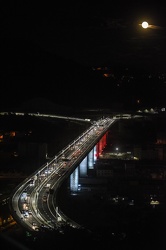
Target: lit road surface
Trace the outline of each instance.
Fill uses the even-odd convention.
[[[81,227],[75,222],[71,221],[63,214],[61,214],[56,204],[56,194],[59,188],[65,179],[68,178],[75,169],[99,141],[117,119],[113,118],[105,118],[94,122],[91,125],[87,130],[51,159],[45,164],[38,169],[21,183],[19,186],[17,186],[10,198],[10,207],[13,217],[17,222],[22,224],[27,230],[36,231],[40,230],[42,224],[42,228],[49,228],[50,230],[57,229],[60,222],[66,221],[73,227]],[[53,190],[53,193],[50,191]]]

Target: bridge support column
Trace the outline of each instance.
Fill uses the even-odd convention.
[[[103,135],[103,136],[100,140],[88,154],[82,161],[79,165],[70,176],[70,191],[72,192],[76,192],[78,191],[79,183],[79,177],[87,177],[87,173],[88,169],[94,169],[94,164],[99,157],[107,143],[107,133]]]
[[[78,166],[70,176],[70,188],[71,192],[77,192],[78,190],[78,186],[79,182],[78,184],[79,175]]]
[[[95,161],[94,156],[94,148],[89,152],[88,157],[88,169],[94,169],[94,165]]]
[[[82,177],[86,177],[87,175],[88,160],[88,156],[86,156],[80,164],[79,166],[80,174],[79,176]]]
[[[108,133],[104,134],[103,136],[97,144],[96,147],[97,145],[97,158],[99,158],[100,154],[102,154],[103,149],[104,149],[107,144],[107,137]]]

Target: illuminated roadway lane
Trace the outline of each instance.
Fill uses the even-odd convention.
[[[66,178],[68,178],[75,169],[99,141],[108,130],[113,123],[118,119],[114,118],[105,118],[94,122],[92,124],[88,129],[54,157],[45,164],[38,169],[21,183],[22,184],[18,185],[11,195],[9,204],[12,215],[15,220],[28,230],[33,231],[33,230],[37,231],[41,229],[41,224],[43,228],[57,229],[60,223],[61,222],[66,221],[73,227],[81,227],[77,223],[69,220],[66,216],[61,213],[56,205],[56,195],[59,188]],[[50,191],[53,190],[53,193]]]

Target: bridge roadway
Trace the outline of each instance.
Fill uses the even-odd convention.
[[[113,123],[118,119],[115,118],[105,118],[96,121],[92,123],[88,129],[61,151],[46,163],[39,168],[21,183],[13,191],[9,200],[9,205],[12,215],[16,222],[20,224],[29,231],[36,231],[47,228],[51,230],[59,228],[62,223],[68,223],[70,226],[79,228],[82,227],[75,222],[70,220],[67,216],[63,214],[57,206],[56,197],[57,192],[64,180],[70,176],[70,175],[78,166],[85,157],[94,147],[108,130]]]

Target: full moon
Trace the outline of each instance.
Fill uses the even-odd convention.
[[[148,22],[144,21],[143,23],[142,21],[142,28],[146,29],[147,27],[148,29],[149,24],[148,26]]]

